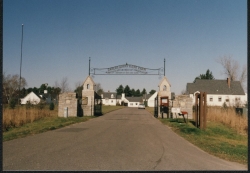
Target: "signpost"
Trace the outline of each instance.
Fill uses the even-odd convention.
[[[164,68],[160,67],[162,68],[153,69],[141,67],[136,65],[128,64],[119,65],[107,68],[91,68],[90,65],[90,57],[89,60],[89,76],[90,74],[93,75],[162,75],[163,70],[164,72],[164,77],[165,75],[165,58],[164,61]]]

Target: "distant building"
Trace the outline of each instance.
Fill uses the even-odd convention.
[[[143,103],[143,101],[142,97],[126,97],[126,98],[128,101],[128,107],[138,107],[140,103]]]
[[[26,96],[22,99],[21,100],[21,104],[28,104],[26,103],[34,104],[38,104],[41,100],[42,99],[38,96],[32,91],[33,92],[31,92]]]
[[[125,97],[125,95],[123,92],[122,95],[117,95],[117,93],[115,92],[103,92],[103,94],[101,94],[102,102],[103,105],[107,105],[114,106],[118,104],[121,105],[123,104],[128,106],[129,107],[138,107],[140,103],[145,103],[146,100],[147,104],[145,104],[149,107],[154,107],[155,101],[156,96],[157,98],[157,92],[153,93],[155,94],[150,94],[144,95],[140,97]]]
[[[122,96],[118,96],[117,98],[117,94],[114,92],[103,92],[103,94],[101,94],[102,102],[103,105],[112,105],[114,106],[120,101],[121,97]]]
[[[153,93],[155,94],[145,94],[142,96],[144,104],[146,101],[147,106],[150,107],[155,107],[155,98],[157,97],[158,93],[158,92]]]
[[[239,81],[231,81],[228,77],[227,80],[214,80],[198,79],[193,83],[187,83],[186,90],[190,97],[193,98],[196,96],[194,95],[198,92],[206,92],[207,94],[207,105],[210,106],[221,106],[225,103],[229,106],[244,107],[244,106],[247,102],[247,93],[245,93]],[[193,105],[195,101],[195,99],[193,99]]]

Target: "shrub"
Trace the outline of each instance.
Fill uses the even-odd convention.
[[[222,106],[224,109],[227,109],[228,107],[225,101]]]
[[[37,107],[40,109],[44,109],[45,105],[45,103],[41,101],[41,102],[37,104]]]
[[[55,103],[51,102],[49,108],[50,110],[54,110],[54,104]]]
[[[16,105],[16,101],[13,99],[11,99],[9,103],[9,107],[12,109],[14,109]]]
[[[31,105],[30,101],[27,101],[25,107],[26,105],[26,109],[30,109],[32,107],[32,103]]]

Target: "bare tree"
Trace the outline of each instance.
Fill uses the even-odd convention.
[[[58,81],[55,81],[54,87],[57,88],[59,88],[59,84]]]
[[[67,77],[64,77],[61,81],[59,85],[60,85],[61,91],[61,93],[68,92],[70,90],[69,87],[68,81]]]
[[[19,75],[15,74],[17,75],[12,75],[10,74],[6,75],[4,71],[2,78],[3,76],[2,82],[3,80],[3,93],[6,98],[8,102],[9,103],[11,99],[12,99],[18,95],[19,87],[20,78]],[[20,88],[24,88],[27,84],[26,80],[24,79],[26,78],[21,77],[21,79]]]
[[[242,69],[242,72],[239,78],[239,80],[241,83],[242,84],[246,82],[247,80],[247,67],[245,64]]]
[[[100,83],[96,83],[95,88],[95,92],[96,90],[97,94],[101,95],[103,92],[103,90]]]
[[[244,86],[242,85],[246,82],[247,76],[247,68],[246,64],[243,68],[240,68],[239,63],[235,60],[230,57],[232,56],[223,56],[225,57],[220,57],[217,61],[218,63],[222,65],[224,69],[223,70],[223,74],[224,74],[228,77],[233,81],[237,81],[236,80],[240,81],[241,85]],[[241,73],[240,71],[242,69]]]
[[[231,56],[223,56],[225,57],[221,57],[216,61],[224,67],[222,68],[224,68],[222,73],[229,77],[232,81],[233,81],[237,80],[238,70],[239,70],[239,66],[238,62],[232,59]]]

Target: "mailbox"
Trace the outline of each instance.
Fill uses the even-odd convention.
[[[163,113],[167,113],[168,115],[169,109],[169,100],[168,96],[163,96],[165,97],[161,97],[160,100],[160,111]]]
[[[165,97],[161,97],[160,101],[160,105],[165,107],[169,107],[169,99],[166,95]]]

